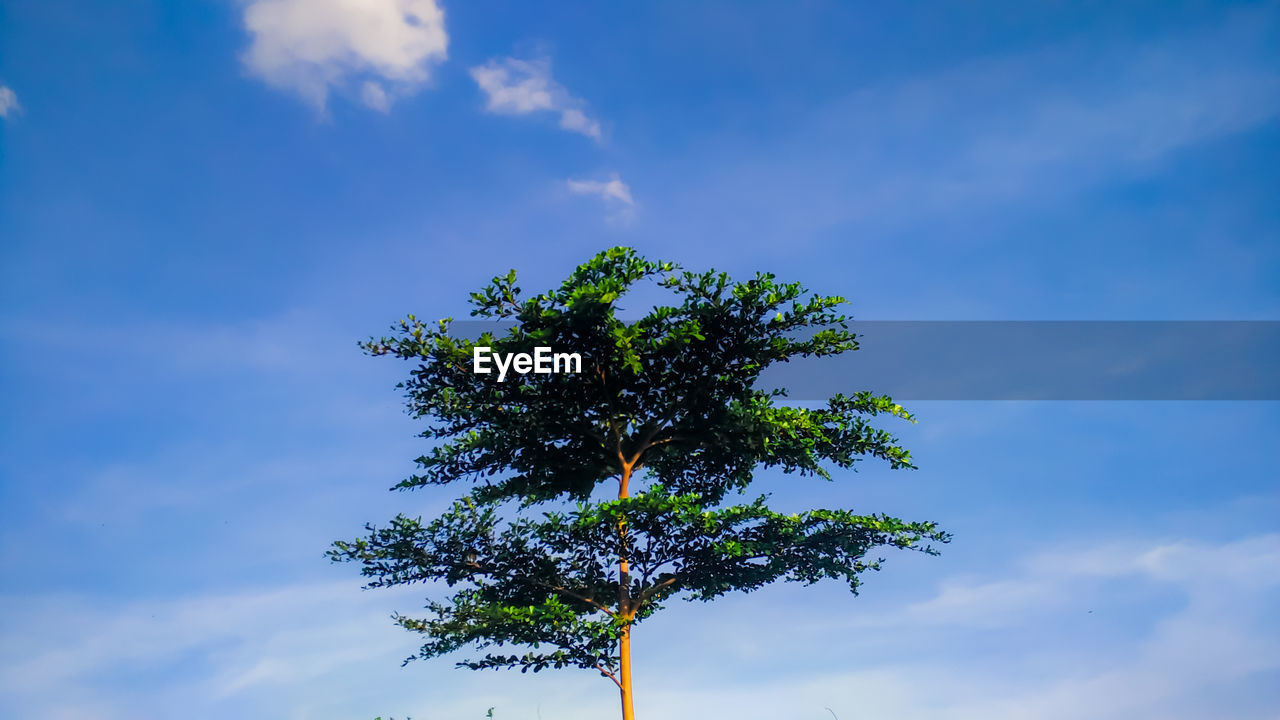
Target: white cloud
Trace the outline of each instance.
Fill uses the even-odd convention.
[[[829,706],[841,717],[890,717],[905,720],[1044,720],[1219,717],[1273,719],[1275,695],[1265,680],[1280,668],[1273,608],[1280,582],[1280,535],[1261,535],[1230,542],[1158,542],[1100,545],[1026,557],[1012,573],[949,580],[935,597],[906,612],[851,626],[846,620],[869,613],[842,604],[762,606],[759,596],[723,600],[714,607],[674,605],[675,624],[646,624],[638,661],[641,711],[652,717],[823,718]],[[0,595],[0,609],[10,621],[0,628],[0,708],[22,717],[149,717],[180,710],[193,719],[233,716],[236,702],[250,702],[256,717],[332,718],[436,710],[441,717],[480,716],[488,706],[564,720],[610,717],[617,698],[600,678],[568,671],[536,677],[456,672],[445,659],[417,664],[397,674],[395,664],[416,647],[418,639],[393,626],[385,616],[392,607],[411,612],[434,587],[360,593],[351,577],[342,581],[120,604],[89,597]],[[989,606],[1000,589],[1018,598],[1000,603],[1007,627],[993,633]],[[689,649],[718,653],[724,668],[695,667]],[[1090,629],[1090,623],[1119,622],[1117,607],[1126,603],[1144,618]],[[745,655],[738,639],[765,646],[759,655]],[[940,616],[921,625],[925,606]]]
[[[10,87],[4,85],[0,85],[0,118],[8,118],[11,112],[15,113],[21,110],[16,94]]]
[[[415,649],[414,638],[388,621],[389,610],[397,601],[404,606],[423,592],[422,587],[402,592],[362,593],[357,582],[346,579],[337,582],[301,584],[254,591],[230,592],[164,600],[144,600],[125,605],[65,596],[22,598],[0,596],[0,606],[25,618],[26,628],[14,627],[4,636],[25,650],[0,654],[0,693],[10,704],[0,703],[0,710],[22,708],[29,716],[52,717],[60,709],[72,718],[76,706],[95,706],[96,711],[79,717],[115,718],[169,714],[192,702],[211,717],[227,716],[226,709],[215,710],[219,704],[269,687],[297,701],[337,682],[346,668],[368,664],[386,670]],[[132,678],[167,667],[185,667],[187,671],[142,693],[117,692],[110,678],[116,672]]]
[[[629,186],[623,182],[617,173],[612,173],[608,180],[577,180],[571,179],[566,182],[567,189],[573,194],[592,195],[600,198],[610,211],[606,218],[609,222],[625,225],[634,220],[636,205]]]
[[[390,100],[384,88],[378,83],[371,81],[366,81],[362,87],[362,99],[366,106],[384,113],[389,112],[390,106]]]
[[[706,682],[707,690],[681,677],[677,666],[650,696],[646,714],[664,716],[765,718],[830,716],[822,708],[829,705],[842,717],[890,717],[905,720],[1020,720],[1024,718],[1118,720],[1135,717],[1189,720],[1205,717],[1275,719],[1275,694],[1266,679],[1280,670],[1280,628],[1272,610],[1280,596],[1280,534],[1266,534],[1221,543],[1200,541],[1105,543],[1025,556],[1012,572],[946,579],[933,597],[895,611],[897,598],[884,598],[881,612],[865,598],[842,610],[797,614],[795,597],[787,596],[767,614],[745,601],[740,610],[724,603],[713,624],[668,629],[689,647],[731,647],[725,662],[744,666],[746,651],[734,646],[747,624],[754,629],[746,638],[763,649],[749,661],[766,667],[771,658],[803,658],[829,669],[821,674],[787,670],[782,662],[758,675],[759,680],[732,687]]]
[[[324,109],[331,90],[347,88],[354,81],[362,81],[361,98],[365,104],[384,113],[390,106],[388,87],[401,96],[412,92],[428,81],[431,66],[447,58],[448,41],[442,8],[433,0],[249,0],[244,10],[244,22],[253,42],[241,58],[249,70],[277,88],[293,91],[318,108]]]
[[[559,112],[561,128],[598,140],[602,139],[602,130],[599,122],[589,117],[583,109],[585,102],[572,96],[567,90],[552,79],[550,62],[546,59],[526,60],[507,58],[500,60],[491,60],[485,65],[473,67],[470,72],[474,80],[487,96],[486,110],[495,114],[522,115],[537,112]]]
[[[570,192],[577,194],[597,195],[607,202],[620,203],[627,207],[634,207],[634,201],[629,186],[624,183],[615,172],[608,181],[587,180],[567,180],[567,186]]]
[[[598,124],[586,116],[582,111],[575,109],[564,110],[561,116],[560,126],[564,129],[584,134],[596,138],[600,138],[600,128]]]
[[[895,614],[860,620],[860,624],[881,626],[890,623],[916,627],[945,625],[970,628],[1009,627],[1027,623],[1039,616],[1076,606],[1099,593],[1098,584],[1108,581],[1130,579],[1173,586],[1197,599],[1225,592],[1220,588],[1231,588],[1246,594],[1280,586],[1280,535],[1266,535],[1220,545],[1188,542],[1153,544],[1104,544],[1082,549],[1044,553],[1027,558],[1017,576],[991,580],[958,579],[943,583],[937,595],[926,601],[910,604]]]

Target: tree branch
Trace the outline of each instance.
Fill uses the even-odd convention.
[[[517,580],[523,580],[535,586],[558,592],[567,596],[585,603],[599,611],[612,616],[613,612],[610,608],[587,596],[560,585],[557,585],[532,578],[517,578]],[[488,576],[495,576],[499,569],[482,565],[474,561],[466,561],[464,565]]]
[[[681,578],[677,575],[673,574],[665,580],[660,582],[641,592],[639,600],[640,604],[646,602],[649,598],[660,590],[676,583]]]
[[[622,686],[615,674],[603,667],[600,663],[596,663],[595,668],[600,671],[601,674],[611,680],[621,689]]]
[[[554,591],[559,592],[583,602],[595,608],[599,611],[610,615],[614,614],[612,610],[606,606],[593,599],[564,587],[541,582],[534,580],[534,584]]]

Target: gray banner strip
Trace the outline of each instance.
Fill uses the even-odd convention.
[[[762,379],[763,387],[786,387],[794,400],[817,400],[838,392],[869,390],[903,400],[1280,400],[1280,321],[1122,321],[1100,322],[1070,321],[882,321],[852,323],[860,343],[860,350],[839,357],[804,359],[770,369]]]
[[[837,357],[800,359],[770,368],[760,379],[762,389],[787,388],[791,399],[799,401],[824,400],[833,394],[867,390],[904,400],[1280,400],[1280,321],[854,321],[850,328],[857,334],[861,349]],[[501,330],[504,324],[469,321],[454,324],[454,334],[472,338],[484,330]]]

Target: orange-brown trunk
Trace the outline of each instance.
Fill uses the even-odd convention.
[[[631,674],[631,655],[630,651],[631,627],[629,623],[622,630],[620,638],[619,657],[619,675],[620,697],[622,708],[622,720],[634,720],[633,692]],[[619,558],[620,581],[619,586],[619,612],[630,621],[634,614],[630,595],[629,560],[624,551]],[[619,487],[619,499],[628,498],[628,484],[634,466],[621,457],[622,463],[622,470]],[[619,532],[621,544],[625,548],[627,532],[625,518],[619,524]]]
[[[635,716],[634,711],[631,672],[630,641],[631,626],[623,629],[620,641],[620,692],[623,720],[634,720]]]

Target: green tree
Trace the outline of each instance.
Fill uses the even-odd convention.
[[[737,283],[721,272],[685,272],[668,262],[649,262],[628,248],[614,248],[579,266],[558,289],[524,298],[513,271],[472,296],[473,316],[506,322],[503,329],[470,339],[451,336],[449,318],[429,327],[412,316],[393,327],[395,335],[361,344],[369,354],[397,356],[417,363],[404,387],[411,415],[427,421],[431,450],[417,460],[421,472],[397,484],[397,490],[464,482],[470,490],[435,520],[397,516],[385,527],[366,526],[367,537],[333,543],[332,560],[360,562],[370,588],[443,581],[453,594],[427,606],[427,618],[396,615],[397,623],[427,637],[417,656],[428,658],[471,647],[474,652],[459,667],[539,669],[573,667],[595,670],[619,687],[623,720],[634,719],[630,643],[634,627],[676,597],[705,600],[782,580],[812,583],[828,578],[843,580],[856,593],[860,573],[880,566],[867,552],[884,545],[936,553],[930,543],[950,539],[933,524],[824,508],[788,514],[742,496],[759,468],[830,478],[830,468],[851,469],[862,457],[877,457],[895,468],[912,468],[909,453],[868,419],[879,414],[915,421],[891,399],[866,393],[833,397],[819,407],[786,405],[785,392],[756,389],[762,370],[795,357],[835,355],[858,347],[835,297],[807,296],[799,283],[780,284],[768,273]],[[532,353],[538,345],[582,354],[581,374],[531,374],[512,378],[472,372],[473,347],[488,346],[495,353]],[[631,323],[615,317],[616,303],[630,288],[653,281],[676,299]]]

